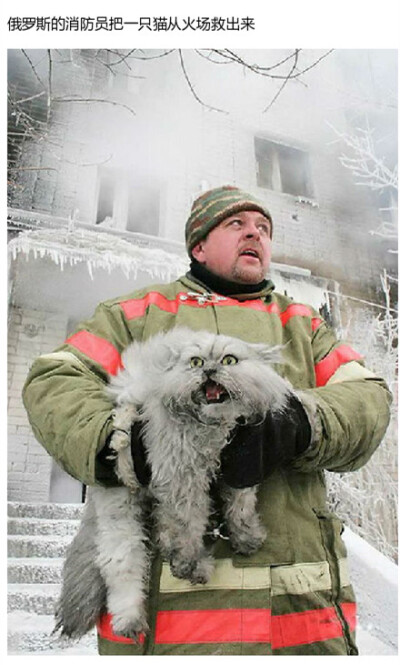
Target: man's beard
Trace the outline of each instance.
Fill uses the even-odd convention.
[[[245,284],[256,284],[260,282],[265,278],[266,271],[260,262],[259,268],[256,271],[247,269],[238,265],[238,262],[235,262],[232,269],[232,281],[233,281]]]

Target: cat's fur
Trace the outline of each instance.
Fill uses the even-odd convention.
[[[157,334],[145,343],[133,343],[123,354],[123,370],[109,382],[108,392],[115,402],[114,433],[111,445],[116,451],[117,470],[126,487],[108,488],[91,487],[81,526],[68,552],[64,568],[64,585],[56,613],[57,625],[65,635],[78,636],[87,632],[102,612],[111,612],[114,632],[131,637],[147,629],[145,602],[150,558],[143,518],[143,508],[146,495],[154,499],[153,511],[157,545],[162,555],[170,564],[173,575],[195,583],[207,583],[213,570],[213,558],[203,543],[212,508],[209,489],[218,474],[221,450],[229,442],[229,435],[240,416],[243,423],[260,421],[268,411],[283,410],[292,387],[270,367],[279,360],[277,350],[260,344],[248,344],[238,339],[201,331],[196,332],[177,327],[169,332]],[[233,551],[249,555],[261,546],[266,536],[256,511],[256,488],[231,489],[219,479],[219,489],[224,509],[224,517]],[[138,419],[144,423],[144,442],[151,471],[151,480],[148,489],[141,487],[136,479],[130,454],[130,424]]]

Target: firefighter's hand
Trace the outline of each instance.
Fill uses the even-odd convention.
[[[223,450],[221,456],[221,471],[224,481],[230,486],[236,488],[242,488],[254,486],[270,475],[278,468],[287,464],[307,449],[311,442],[311,427],[305,411],[299,399],[291,394],[284,410],[279,413],[267,414],[266,418],[258,424],[252,425],[239,423],[234,429],[229,443]]]

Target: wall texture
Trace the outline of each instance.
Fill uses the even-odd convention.
[[[9,499],[23,501],[49,501],[50,481],[52,461],[46,452],[33,436],[21,398],[21,391],[30,365],[34,358],[43,353],[52,351],[65,337],[67,321],[65,315],[27,309],[23,310],[12,307],[10,310],[8,344],[8,461],[9,465],[8,474]]]

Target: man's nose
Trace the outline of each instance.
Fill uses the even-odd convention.
[[[260,232],[258,228],[255,224],[250,224],[245,230],[245,236],[248,238],[259,238],[260,236]]]

